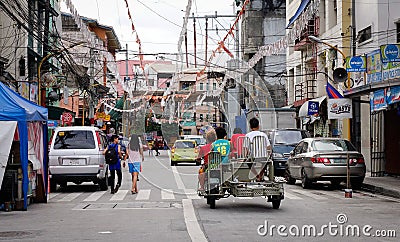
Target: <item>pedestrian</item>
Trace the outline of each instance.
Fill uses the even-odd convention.
[[[199,189],[200,191],[204,191],[205,177],[206,172],[208,167],[208,155],[211,151],[212,143],[216,141],[216,134],[214,128],[206,133],[206,138],[207,144],[200,147],[199,152],[197,159],[199,160],[203,159],[203,161],[204,161],[199,170],[199,176],[198,174],[199,184],[200,184]]]
[[[155,140],[154,141],[154,145],[153,145],[155,152],[156,150],[156,155],[154,156],[159,156],[160,155],[159,148],[159,143],[157,139]]]
[[[249,155],[253,158],[257,158],[268,157],[268,154],[272,153],[271,152],[271,146],[267,135],[263,132],[259,131],[260,127],[259,126],[259,120],[255,117],[251,119],[250,118],[249,123],[251,131],[245,135],[246,138],[244,144],[245,149],[246,148],[247,152],[246,152],[249,157]],[[255,137],[259,136],[263,137],[262,138],[262,144],[266,147],[262,147],[262,149],[255,149],[253,151],[251,145]],[[256,175],[256,180],[259,182],[264,181],[264,178],[265,166],[263,166],[258,174],[254,174]],[[252,173],[257,173],[254,169]]]
[[[109,169],[111,174],[110,181],[111,190],[111,194],[113,194],[117,192],[121,185],[122,179],[121,162],[120,158],[122,157],[121,148],[119,144],[119,136],[114,134],[111,138],[112,142],[104,151],[103,154],[106,154],[107,150],[110,149],[115,149],[118,157],[117,156],[118,160],[115,164],[109,164]],[[114,188],[115,180],[115,173],[117,173],[118,179],[117,184]]]
[[[227,140],[226,139],[227,134],[226,130],[222,127],[216,127],[215,130],[217,138],[217,140],[216,141],[212,143],[212,151],[215,151],[220,153],[221,155],[222,163],[227,164],[225,163],[229,163],[230,145],[229,141]]]
[[[144,161],[143,148],[141,141],[138,136],[139,135],[133,134],[131,136],[130,142],[127,149],[127,159],[128,163],[129,171],[131,174],[132,178],[132,182],[131,193],[134,194],[138,193],[137,183],[138,179],[138,176],[141,170],[141,166],[143,161]],[[125,168],[125,164],[124,162],[124,166]]]
[[[242,158],[243,144],[244,139],[245,135],[243,133],[241,128],[236,127],[233,132],[233,134],[231,138],[231,158]]]

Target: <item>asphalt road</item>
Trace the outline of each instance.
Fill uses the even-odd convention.
[[[330,241],[334,240],[345,241],[397,241],[400,234],[400,200],[361,192],[353,192],[353,198],[345,198],[342,190],[334,190],[326,184],[317,185],[313,189],[305,190],[299,185],[285,185],[285,197],[279,210],[272,209],[272,205],[263,198],[245,198],[241,199],[232,197],[218,200],[215,209],[210,209],[205,200],[196,195],[198,167],[187,163],[171,168],[166,151],[160,156],[146,156],[139,182],[139,193],[134,195],[130,193],[130,175],[125,167],[122,186],[117,194],[97,190],[97,186],[87,183],[79,185],[70,184],[66,189],[59,189],[51,195],[47,204],[31,204],[26,211],[0,212],[0,241],[174,241],[311,241]]]

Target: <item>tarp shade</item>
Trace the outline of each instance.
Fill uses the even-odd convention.
[[[109,114],[112,117],[110,118],[116,121],[119,120],[122,114],[123,113],[113,110],[111,110]],[[122,97],[117,101],[115,106],[113,107],[116,109],[120,109],[122,110],[124,106],[125,98],[125,96]]]
[[[302,0],[299,7],[296,12],[289,20],[289,22],[286,28],[289,28],[303,12],[306,8],[310,1],[311,0]]]
[[[7,164],[12,143],[17,123],[16,121],[5,121],[1,122],[2,129],[0,133],[0,138],[1,142],[0,149],[0,188],[1,188],[4,175]]]
[[[29,180],[28,177],[28,122],[35,121],[43,122],[42,126],[47,127],[48,112],[47,108],[42,107],[22,97],[7,86],[0,82],[0,121],[17,121],[18,125],[18,131],[20,142],[20,152],[21,166],[23,175],[23,179],[22,181],[23,185],[24,207],[25,211],[27,208],[27,196]],[[45,143],[44,146],[43,162],[45,167],[47,164],[47,147]],[[43,173],[43,178],[45,182],[47,179],[47,173]],[[0,133],[6,128],[0,124]]]

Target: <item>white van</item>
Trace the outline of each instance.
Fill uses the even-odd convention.
[[[101,130],[96,127],[82,126],[70,126],[68,127],[60,127],[56,129],[52,139],[49,154],[50,189],[52,191],[56,191],[56,185],[58,184],[62,187],[66,187],[68,182],[73,182],[77,184],[84,182],[94,182],[95,184],[99,184],[101,190],[108,190],[108,166],[105,162],[105,158],[103,152],[107,145],[108,144],[106,135]]]

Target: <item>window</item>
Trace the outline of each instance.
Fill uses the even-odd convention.
[[[213,83],[213,90],[216,90],[216,83]]]
[[[70,130],[66,131],[59,131],[57,134],[54,145],[54,149],[93,149],[96,147],[94,137],[92,131],[76,130]]]
[[[368,27],[358,32],[358,43],[362,43],[372,38],[371,30],[371,26]]]
[[[314,150],[321,151],[356,151],[355,147],[348,141],[346,140],[315,140],[313,146]]]
[[[203,122],[203,114],[200,114],[199,117],[199,121],[202,122]]]
[[[201,83],[200,84],[199,89],[202,90],[203,90],[204,87],[202,86],[205,84]]]
[[[400,22],[399,22],[397,23],[396,24],[396,33],[397,39],[396,37],[397,43],[400,43]]]

